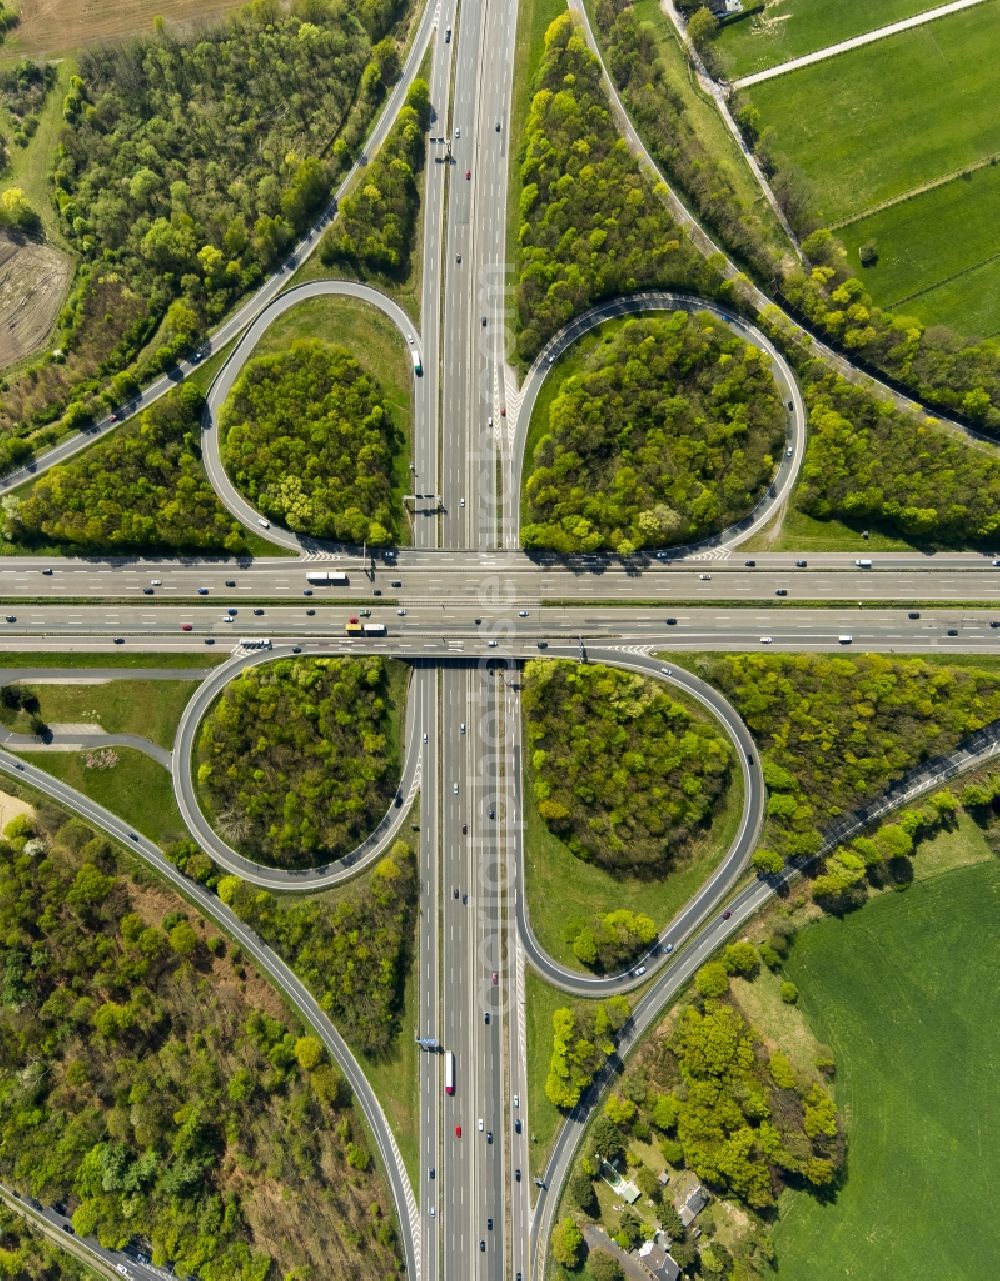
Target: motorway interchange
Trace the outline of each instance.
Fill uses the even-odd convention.
[[[8,651],[202,652],[226,645],[235,655],[205,681],[182,720],[172,761],[175,793],[191,832],[220,864],[262,884],[319,887],[359,874],[391,839],[420,793],[419,1025],[406,1031],[440,1047],[419,1056],[420,1171],[412,1186],[377,1099],[349,1050],[293,974],[214,897],[185,881],[154,846],[97,805],[5,752],[0,768],[28,779],[135,849],[233,934],[316,1028],[345,1071],[367,1117],[393,1187],[409,1276],[460,1281],[541,1278],[548,1228],[587,1113],[566,1120],[538,1187],[532,1179],[524,1003],[526,965],[571,993],[589,994],[642,988],[624,1048],[634,1043],[710,952],[760,907],[774,887],[744,876],[766,801],[756,750],[739,717],[719,695],[659,654],[687,650],[756,648],[1000,654],[1000,564],[978,554],[750,553],[740,548],[788,498],[805,450],[806,418],[798,388],[777,352],[745,320],[722,314],[744,337],[766,347],[789,411],[787,450],[761,509],[709,545],[625,566],[608,557],[546,563],[518,552],[519,491],[527,426],[540,384],[568,343],[609,315],[702,303],[658,293],[610,303],[576,320],[545,348],[521,385],[505,359],[506,201],[516,2],[463,6],[446,0],[425,8],[400,81],[368,142],[369,157],[381,143],[428,46],[434,137],[447,137],[454,162],[426,165],[420,331],[389,300],[347,282],[318,282],[286,291],[280,272],[210,340],[214,352],[245,331],[212,385],[204,451],[210,478],[230,511],[259,535],[263,519],[234,490],[217,459],[216,414],[257,337],[276,316],[302,297],[334,292],[362,297],[388,314],[422,359],[423,375],[414,379],[413,473],[432,501],[414,506],[413,546],[387,558],[320,544],[268,525],[278,556],[239,563],[10,558],[4,563],[2,644]],[[556,966],[536,944],[523,888],[519,665],[538,655],[619,664],[685,689],[706,704],[733,740],[744,782],[744,814],[736,839],[719,870],[662,934],[643,974],[592,980]],[[284,875],[253,866],[221,842],[199,813],[190,778],[190,752],[198,722],[216,690],[246,666],[287,654],[344,654],[362,648],[412,663],[401,798],[366,844],[328,869]],[[346,637],[345,620],[363,606],[387,627],[385,638]],[[320,567],[345,571],[348,587],[311,588],[305,574]],[[996,751],[991,739],[941,770],[966,768]],[[297,261],[316,248],[327,216],[295,251]],[[88,441],[63,444],[38,466],[62,460]],[[134,402],[140,409],[172,384],[164,378]],[[455,1093],[444,1090],[445,1056],[454,1055]],[[270,650],[243,650],[239,639],[269,639]],[[912,780],[911,796],[940,780],[939,775]],[[132,1275],[156,1277],[132,1256]],[[0,483],[8,490],[28,472]]]

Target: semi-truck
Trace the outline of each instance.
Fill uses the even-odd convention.
[[[445,1093],[448,1095],[454,1095],[455,1091],[455,1055],[451,1052],[446,1052],[445,1057]]]
[[[414,371],[416,375],[420,376],[423,372],[421,360],[419,354],[416,349],[411,349],[411,355]]]
[[[350,586],[350,578],[345,572],[311,571],[306,574],[307,582],[312,585],[327,586]]]
[[[247,638],[239,640],[239,644],[241,648],[249,650],[270,650],[272,647],[272,641],[268,638]]]
[[[358,617],[351,617],[345,625],[345,631],[347,635],[383,636],[387,635],[386,625],[382,623],[362,623]]]

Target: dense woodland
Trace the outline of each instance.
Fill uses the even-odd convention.
[[[734,523],[751,510],[769,485],[784,441],[786,414],[766,355],[707,314],[672,313],[629,320],[610,327],[585,360],[583,372],[566,377],[550,407],[548,432],[539,440],[525,486],[526,510],[522,545],[568,553],[612,549],[624,556],[642,548],[695,542]]]
[[[602,1002],[578,1002],[575,1006],[561,1008],[553,1012],[553,1049],[544,1091],[551,1102],[563,1110],[572,1110],[614,1052],[618,1036],[630,1018],[631,1012],[628,1000],[623,996],[613,996]]]
[[[325,234],[320,249],[321,261],[328,266],[349,266],[358,271],[401,280],[409,273],[420,199],[417,179],[423,165],[426,145],[424,133],[430,118],[429,86],[425,80],[417,79],[412,83],[404,106],[390,134],[351,192],[339,205],[335,222]]]
[[[525,666],[522,700],[533,790],[539,813],[547,825],[577,857],[614,871],[658,877],[682,859],[710,820],[729,779],[731,763],[730,745],[712,725],[672,700],[659,683],[639,675],[602,666],[535,660]]]
[[[412,848],[399,839],[364,881],[337,895],[333,904],[321,897],[283,900],[229,875],[218,882],[218,895],[286,960],[352,1046],[369,1055],[382,1055],[403,1035],[411,1033],[400,1025],[405,975],[411,961],[416,922],[417,875]]]
[[[618,969],[652,944],[659,933],[656,924],[648,915],[625,909],[617,909],[602,915],[594,915],[591,920],[582,924],[572,941],[573,953],[582,964],[595,969],[607,971]]]
[[[37,130],[38,116],[57,77],[56,66],[50,63],[38,64],[22,57],[16,64],[0,69],[0,100],[7,109],[15,125],[13,140],[18,146],[25,146]],[[0,23],[2,23],[2,6],[0,6]]]
[[[345,1083],[317,1038],[295,1025],[271,988],[244,970],[239,954],[172,893],[152,884],[141,871],[126,876],[113,847],[79,821],[54,814],[32,821],[18,818],[8,827],[0,859],[0,928],[3,986],[0,1002],[0,1177],[26,1195],[68,1202],[76,1230],[117,1249],[131,1240],[150,1242],[154,1262],[204,1281],[269,1281],[318,1273],[375,1279],[399,1274],[393,1217]]]
[[[787,857],[815,854],[822,845],[822,831],[838,818],[859,811],[913,767],[946,754],[962,739],[1000,716],[1000,680],[995,673],[972,666],[936,665],[919,658],[892,658],[879,655],[852,656],[739,654],[699,659],[698,669],[731,699],[758,742],[768,795],[767,821],[754,862],[761,871],[777,871]]]
[[[202,465],[200,449],[202,395],[191,383],[185,383],[118,428],[111,437],[41,475],[23,499],[5,498],[2,503],[5,536],[17,543],[54,542],[81,551],[241,552],[247,549],[243,531],[217,498]]]
[[[670,1239],[670,1254],[686,1274],[709,1281],[755,1281],[772,1275],[773,1252],[767,1223],[783,1186],[803,1188],[821,1195],[839,1178],[845,1160],[840,1121],[826,1083],[835,1066],[824,1046],[813,1071],[795,1070],[780,1045],[766,1045],[747,1022],[729,990],[731,975],[752,982],[761,968],[756,948],[743,940],[725,948],[721,957],[698,970],[693,997],[647,1041],[592,1127],[590,1139],[567,1184],[568,1204],[574,1212],[553,1237],[553,1256],[567,1267],[582,1263],[584,1243],[575,1222],[579,1216],[600,1220],[621,1249],[636,1249],[645,1238],[649,1212]],[[686,1231],[676,1207],[676,1173],[683,1168],[694,1172],[712,1195],[736,1204],[737,1231],[716,1232],[721,1220],[711,1214],[704,1215]],[[634,1208],[596,1196],[596,1180],[607,1173],[593,1152],[618,1165],[638,1187],[643,1198]],[[587,1274],[593,1277],[614,1276],[593,1253],[587,1259]],[[658,1178],[660,1168],[672,1175],[667,1185]]]
[[[82,53],[63,107],[64,120],[52,172],[54,198],[65,234],[84,264],[59,326],[57,359],[43,358],[12,378],[3,398],[0,426],[32,427],[52,420],[73,399],[72,418],[85,418],[107,401],[108,376],[130,365],[155,332],[156,342],[133,373],[141,379],[174,363],[233,302],[275,267],[329,198],[332,177],[353,157],[371,113],[399,72],[396,43],[385,35],[402,10],[401,0],[365,0],[349,7],[343,0],[254,0],[218,23],[181,36],[160,25],[150,38],[93,47]],[[108,307],[94,306],[87,295],[111,289],[126,304],[102,322]],[[122,393],[132,376],[123,374],[112,390]]]
[[[809,441],[796,495],[797,505],[810,516],[881,528],[920,543],[948,546],[991,543],[1000,533],[1000,460],[989,449],[973,444],[952,430],[932,425],[876,396],[868,387],[847,382],[818,361],[810,365],[803,382],[810,419]]]
[[[346,349],[311,338],[294,341],[288,350],[255,357],[243,368],[222,413],[222,460],[236,487],[260,512],[296,532],[353,543],[385,544],[398,538],[399,512],[393,496],[393,463],[403,441],[376,378],[365,371]]]
[[[530,361],[547,339],[590,304],[649,286],[678,286],[707,296],[715,292],[721,278],[691,245],[685,233],[673,220],[660,195],[643,177],[614,123],[600,79],[600,69],[570,15],[562,15],[549,27],[524,136],[519,217],[520,275],[517,288],[518,354]]]
[[[781,260],[772,242],[766,214],[762,214],[763,198],[756,206],[741,198],[725,170],[699,133],[695,122],[688,114],[682,97],[670,84],[667,66],[658,53],[655,31],[649,22],[639,22],[631,0],[598,0],[594,12],[610,75],[658,167],[681,189],[700,219],[733,255],[766,279],[776,274]]]
[[[378,656],[353,659],[289,658],[251,667],[227,684],[203,722],[197,743],[198,787],[219,832],[250,857],[281,867],[300,868],[326,863],[352,850],[373,830],[390,805],[400,774],[389,661]]]

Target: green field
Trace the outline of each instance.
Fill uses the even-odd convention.
[[[172,748],[177,725],[184,708],[198,687],[197,681],[139,681],[121,680],[98,684],[24,684],[38,697],[41,717],[48,724],[87,724],[111,734],[129,734],[141,736],[164,748]],[[5,712],[3,716],[4,723],[17,732],[30,732],[29,718],[22,712],[12,717]]]
[[[979,6],[750,88],[745,94],[760,112],[762,129],[772,130],[770,150],[778,165],[800,173],[807,200],[822,225],[857,217],[883,200],[894,198],[1000,152],[1000,111],[996,110],[995,70],[990,51],[1000,50],[1000,2],[987,0]]]
[[[555,1010],[573,1004],[572,998],[543,981],[530,967],[525,970],[525,1000],[527,1055],[527,1077],[529,1085],[529,1107],[528,1118],[530,1171],[532,1176],[541,1174],[563,1118],[562,1114],[546,1097],[544,1088],[553,1048],[553,1032],[552,1017]]]
[[[989,336],[1000,330],[1000,238],[996,235],[1000,220],[1000,165],[980,169],[889,208],[839,228],[836,233],[847,249],[850,263],[878,304],[902,314],[913,315],[926,324],[944,323],[966,334]],[[859,246],[873,241],[879,253],[876,265],[860,267]]]
[[[1000,1003],[995,961],[1000,947],[1000,869],[993,860],[938,876],[899,894],[887,894],[844,920],[827,918],[801,931],[785,968],[800,990],[800,1001],[817,1035],[832,1046],[838,1067],[837,1102],[848,1118],[848,1176],[835,1201],[829,1204],[799,1197],[785,1204],[775,1232],[779,1281],[896,1281],[907,1276],[938,1276],[953,1281],[993,1281],[1000,1252],[1000,1226],[992,1195],[1000,1179]]]
[[[85,764],[87,752],[41,751],[17,753],[21,758],[56,777],[121,817],[148,838],[162,846],[182,838],[187,833],[175,802],[170,772],[140,751],[130,748],[115,747],[119,762],[111,769],[88,769]]]
[[[722,26],[714,44],[728,77],[734,79],[771,67],[936,7],[941,0],[881,0],[876,7],[868,0],[765,0],[765,14]]]
[[[22,668],[76,668],[85,669],[102,668],[147,669],[169,668],[201,670],[209,669],[227,661],[229,654],[169,653],[165,654],[147,653],[124,654],[112,652],[70,653],[21,651],[0,651],[0,680],[3,680],[3,669]]]

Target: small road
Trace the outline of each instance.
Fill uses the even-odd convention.
[[[522,797],[523,777],[519,725],[514,746],[515,803],[517,811],[513,827],[516,850],[514,904],[521,941],[531,965],[551,984],[575,995],[594,998],[624,992],[649,982],[648,974],[669,964],[669,957],[729,895],[744,871],[755,846],[763,822],[766,790],[757,750],[751,734],[733,707],[717,690],[689,672],[649,655],[627,654],[615,649],[586,647],[586,660],[637,672],[684,691],[713,715],[732,741],[743,788],[743,811],[738,829],[726,855],[718,867],[659,936],[654,946],[620,973],[596,976],[558,964],[543,950],[531,928],[525,880],[523,835],[524,829]],[[579,648],[551,648],[546,651],[546,658],[578,660],[581,656]],[[643,967],[647,974],[635,975],[636,968]]]
[[[766,81],[837,56],[847,51],[865,46],[952,14],[981,4],[985,0],[953,0],[953,2],[887,25],[769,68],[732,81],[732,88],[738,90]]]
[[[419,353],[420,349],[414,325],[402,308],[377,289],[353,281],[329,279],[306,282],[283,292],[260,311],[218,372],[208,392],[205,420],[201,439],[204,461],[211,484],[225,507],[246,527],[280,545],[301,552],[309,552],[321,548],[336,548],[336,544],[297,534],[265,520],[239,493],[228,477],[222,462],[219,421],[222,408],[246,362],[252,358],[256,345],[269,326],[283,314],[303,301],[313,298],[335,296],[357,299],[377,308],[396,326],[405,342]]]
[[[211,892],[183,875],[165,856],[160,848],[137,832],[116,815],[50,775],[0,750],[0,771],[40,791],[133,851],[245,950],[264,977],[280,990],[307,1025],[312,1027],[345,1076],[365,1118],[379,1152],[395,1202],[407,1272],[412,1281],[419,1281],[418,1263],[420,1227],[413,1192],[402,1158],[380,1103],[353,1054],[324,1011],[284,961]]]
[[[548,1240],[564,1182],[593,1111],[616,1078],[615,1066],[621,1064],[703,964],[729,938],[740,931],[780,889],[800,874],[795,866],[778,877],[748,882],[726,905],[729,920],[718,914],[680,954],[675,954],[639,1000],[609,1068],[600,1075],[584,1100],[563,1122],[547,1163],[532,1222],[533,1277],[540,1279],[544,1273]],[[889,813],[1000,755],[1000,721],[981,731],[933,769],[915,776],[908,786],[893,790],[883,801],[854,820],[846,822],[825,844],[820,856]]]
[[[737,547],[761,529],[791,493],[805,455],[807,415],[804,401],[789,363],[759,329],[735,312],[708,300],[669,291],[652,290],[598,304],[571,321],[543,348],[525,377],[516,409],[508,408],[508,429],[511,459],[511,483],[507,486],[506,545],[511,549],[519,547],[521,490],[527,438],[535,401],[544,381],[560,356],[585,333],[613,318],[662,311],[683,311],[693,315],[706,312],[730,328],[737,336],[767,354],[787,416],[786,444],[767,492],[750,514],[738,523],[694,545],[669,548],[671,558],[680,558],[712,548]]]
[[[331,864],[310,868],[288,870],[268,867],[239,854],[217,834],[200,809],[193,777],[193,758],[198,731],[203,717],[227,684],[249,668],[287,655],[265,650],[239,654],[231,661],[215,669],[199,687],[183,711],[170,760],[175,798],[183,819],[193,839],[224,869],[253,884],[276,890],[317,890],[337,885],[353,877],[381,856],[400,832],[419,788],[421,751],[419,736],[425,719],[422,685],[417,699],[407,699],[406,758],[396,797],[383,819],[361,844]],[[300,648],[305,656],[322,656],[324,651],[305,645]]]
[[[0,727],[0,742],[7,750],[15,752],[30,751],[59,751],[98,750],[111,747],[123,747],[138,750],[169,770],[171,766],[171,752],[138,735],[107,733],[97,729],[89,733],[61,729],[56,726],[50,728],[51,738],[44,739],[36,735],[15,733]]]

